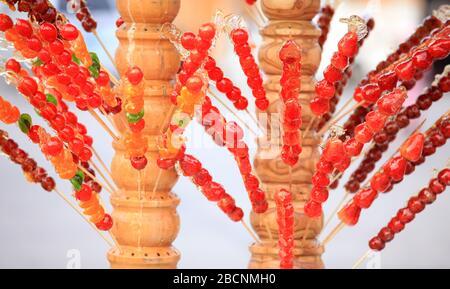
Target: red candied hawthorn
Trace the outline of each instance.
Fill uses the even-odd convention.
[[[401,146],[400,151],[402,157],[409,161],[414,162],[418,161],[422,154],[423,149],[425,140],[425,136],[421,133],[415,133],[415,134],[408,138],[406,142]]]
[[[395,181],[401,181],[403,178],[405,174],[407,161],[402,157],[400,155],[389,160],[387,164],[383,166],[383,168],[384,172],[388,175]]]
[[[354,202],[353,201],[349,203],[343,208],[342,208],[338,214],[339,217],[342,222],[349,226],[353,226],[357,224],[361,212],[361,208]]]
[[[415,74],[416,70],[414,66],[412,58],[398,64],[395,68],[395,72],[399,79],[406,81],[413,79],[413,78]]]
[[[399,87],[401,88],[397,88],[391,92],[384,95],[380,98],[377,102],[378,111],[387,116],[390,116],[395,114],[398,113],[402,106],[406,98],[406,89],[403,87]]]
[[[337,138],[333,138],[328,141],[324,149],[322,154],[323,156],[323,160],[333,164],[334,163],[338,163],[342,161],[342,160],[346,155],[343,142],[339,139]]]
[[[239,58],[239,62],[243,71],[247,78],[247,83],[250,88],[255,99],[255,104],[258,109],[264,111],[267,109],[270,103],[266,96],[266,92],[263,83],[263,79],[255,60],[251,52],[250,46],[248,42],[249,37],[247,31],[241,28],[236,28],[231,31],[229,36],[233,43],[235,52]],[[241,97],[239,92],[239,96],[236,95],[232,98],[235,98],[235,106],[239,109],[244,109],[247,107],[245,98]],[[213,36],[215,34],[210,32],[209,37]],[[226,93],[231,93],[232,89],[225,92]],[[231,97],[227,95],[229,99]]]
[[[379,193],[375,190],[371,188],[367,188],[361,190],[357,193],[353,199],[354,203],[360,208],[368,209],[376,198],[378,194]]]
[[[347,33],[346,33],[343,38],[339,41],[338,45],[338,49],[341,54],[349,58],[355,56],[358,51],[358,36],[355,32],[351,31]]]
[[[358,142],[363,144],[367,143],[372,140],[373,134],[373,133],[366,123],[361,123],[354,129],[355,137],[355,138]]]
[[[386,173],[382,172],[379,172],[372,177],[370,184],[371,184],[371,188],[377,191],[378,192],[384,192],[388,189],[391,184],[391,182],[389,177]]]
[[[315,97],[310,103],[310,108],[312,111],[316,116],[319,116],[323,115],[329,111],[330,105],[329,100],[324,98]]]
[[[311,218],[313,218],[320,217],[322,214],[322,204],[314,201],[308,201],[304,207],[304,211],[307,216]]]
[[[290,166],[294,166],[298,161],[302,149],[301,145],[302,139],[300,128],[302,123],[302,108],[298,100],[298,94],[300,90],[300,70],[301,50],[294,41],[289,40],[284,44],[279,53],[279,56],[283,63],[283,71],[280,83],[282,88],[281,93],[284,106],[282,118],[283,126],[283,146],[281,154],[282,161]]]

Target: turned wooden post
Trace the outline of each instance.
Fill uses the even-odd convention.
[[[289,189],[290,181],[289,167],[280,159],[280,150],[276,149],[281,142],[279,137],[271,137],[272,132],[280,122],[275,119],[281,116],[280,112],[282,105],[279,95],[280,87],[279,82],[281,74],[282,65],[278,55],[281,47],[286,40],[293,39],[302,49],[302,73],[300,101],[303,107],[303,123],[302,130],[304,131],[312,117],[309,107],[309,101],[314,95],[314,75],[320,63],[321,51],[318,42],[320,31],[310,22],[318,11],[320,4],[320,0],[261,0],[262,11],[270,21],[260,32],[263,37],[263,43],[259,50],[259,61],[267,79],[265,85],[268,97],[271,103],[268,111],[269,115],[268,137],[258,139],[258,151],[254,162],[256,171],[267,193],[269,202],[269,209],[266,213],[259,215],[252,212],[251,221],[253,227],[263,243],[250,246],[251,256],[249,268],[279,268],[278,245],[278,226],[276,220],[275,203],[273,199],[274,192],[282,188]],[[303,136],[303,150],[298,163],[292,170],[292,192],[294,196],[295,216],[295,229],[294,267],[299,268],[320,268],[324,267],[321,257],[324,248],[317,244],[316,237],[320,232],[324,223],[320,218],[311,223],[303,249],[300,240],[304,234],[308,220],[303,211],[303,207],[309,196],[314,168],[319,156],[318,151],[319,139],[311,134]]]
[[[112,215],[115,221],[112,232],[116,237],[121,249],[114,248],[107,254],[112,268],[176,268],[181,255],[172,245],[179,231],[179,217],[176,211],[180,199],[170,191],[177,181],[177,175],[174,170],[162,171],[155,195],[152,194],[159,172],[156,161],[158,155],[156,141],[162,129],[163,123],[171,109],[169,97],[175,75],[179,67],[180,61],[177,51],[168,40],[163,39],[160,32],[161,25],[174,20],[180,8],[180,0],[116,0],[117,8],[125,23],[118,29],[117,34],[120,44],[116,54],[116,62],[120,75],[124,75],[129,66],[137,65],[143,70],[145,82],[145,115],[146,127],[144,131],[148,138],[149,150],[146,155],[148,162],[146,169],[142,171],[141,194],[138,189],[138,171],[132,168],[129,160],[126,156],[122,139],[112,144],[116,151],[111,168],[113,177],[119,188],[118,194],[111,196],[111,203],[114,209]],[[115,123],[122,134],[126,129],[126,120],[123,114],[115,118]]]

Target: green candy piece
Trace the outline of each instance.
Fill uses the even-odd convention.
[[[79,65],[81,64],[81,60],[78,58],[77,58],[75,54],[72,54],[72,61]]]
[[[30,115],[28,114],[21,114],[19,120],[18,119],[18,124],[20,129],[23,133],[28,134],[29,131],[32,125],[32,119]]]
[[[84,173],[80,170],[78,170],[76,174],[70,181],[76,191],[82,190],[81,189],[81,185],[83,184],[84,180]]]
[[[99,69],[97,68],[93,65],[88,68],[88,69],[90,72],[93,78],[94,77],[96,80],[99,76]]]
[[[56,107],[58,104],[58,102],[56,98],[51,94],[46,94],[46,98],[47,102],[54,104]]]
[[[94,64],[99,70],[100,68],[100,62],[99,58],[95,52],[90,52],[90,55],[93,62],[93,66]]]
[[[32,62],[33,67],[34,66],[42,66],[44,64],[42,60],[38,57]]]
[[[126,113],[127,121],[130,123],[136,123],[144,117],[144,110],[141,110],[138,114],[134,114]]]

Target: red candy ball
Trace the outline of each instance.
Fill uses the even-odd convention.
[[[200,162],[197,159],[190,155],[185,155],[183,159],[180,162],[180,166],[182,170],[184,175],[189,177],[193,176],[197,173],[199,172],[202,167]]]
[[[135,157],[131,158],[131,165],[137,170],[141,170],[145,168],[148,162],[146,157],[144,156],[138,156],[140,157]]]
[[[378,194],[377,191],[371,188],[366,188],[368,189],[363,189],[358,192],[353,199],[356,205],[360,208],[368,209],[376,198]]]
[[[384,172],[391,177],[394,181],[398,181],[402,180],[405,174],[406,168],[406,161],[403,157],[399,156],[395,157],[388,161],[388,162],[383,168]]]
[[[11,71],[17,73],[18,75],[19,71],[20,73],[21,67],[20,63],[13,58],[9,58],[5,64],[5,67],[7,71]]]
[[[181,39],[180,40],[183,47],[188,50],[192,50],[196,48],[197,46],[197,40],[195,34],[190,32],[185,32],[181,37]]]
[[[59,31],[62,37],[66,40],[70,41],[74,40],[78,38],[79,32],[77,28],[73,25],[69,23],[61,27]]]
[[[248,42],[248,34],[246,30],[238,28],[240,29],[234,29],[231,33],[231,37],[235,45],[242,45]]]
[[[439,172],[438,177],[439,182],[445,186],[449,186],[450,184],[450,169],[446,168]]]
[[[314,201],[309,201],[304,207],[304,211],[307,216],[311,218],[313,218],[320,217],[322,214],[322,204]]]
[[[113,220],[111,216],[109,214],[105,214],[103,220],[95,225],[100,230],[104,231],[108,231],[112,228],[113,224]]]
[[[379,237],[377,236],[375,237],[369,241],[369,246],[372,250],[376,251],[380,251],[384,249],[385,247],[385,242]]]
[[[92,196],[92,188],[85,184],[82,184],[81,189],[75,193],[75,196],[79,201],[86,202],[90,200]]]
[[[4,14],[0,14],[0,31],[5,32],[7,30],[11,29],[13,26],[13,22],[11,18],[8,15]]]
[[[144,76],[142,71],[139,67],[136,66],[129,68],[128,71],[127,70],[126,75],[131,84],[136,85],[137,85],[142,81],[143,77]]]
[[[356,33],[354,32],[347,32],[349,33],[345,34],[343,38],[339,41],[338,45],[338,49],[341,54],[349,58],[355,56],[358,50],[358,37]]]
[[[316,84],[315,88],[317,95],[319,98],[330,99],[334,96],[335,92],[335,88],[333,84],[324,79],[323,79]]]

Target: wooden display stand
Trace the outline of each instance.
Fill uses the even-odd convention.
[[[295,218],[294,238],[295,236],[294,263],[295,268],[323,268],[321,257],[324,248],[318,245],[315,238],[320,232],[324,223],[320,218],[312,222],[307,233],[307,238],[301,247],[301,239],[304,235],[308,218],[304,215],[303,208],[311,189],[311,180],[319,155],[318,148],[320,140],[312,134],[304,135],[303,150],[299,161],[290,174],[288,166],[284,164],[280,157],[280,150],[273,156],[273,147],[282,143],[279,139],[270,139],[272,128],[268,127],[267,138],[258,139],[258,151],[254,162],[256,171],[266,191],[269,202],[269,209],[266,213],[258,215],[252,212],[251,221],[253,227],[261,239],[261,244],[253,244],[250,248],[252,256],[248,268],[279,268],[278,245],[278,227],[276,219],[276,211],[273,196],[277,190],[291,187],[294,196]],[[265,73],[267,80],[265,84],[268,97],[271,103],[268,112],[269,124],[273,124],[270,119],[271,114],[280,113],[282,106],[282,102],[279,96],[280,87],[279,83],[282,67],[278,54],[284,42],[289,39],[294,39],[302,49],[302,72],[300,101],[303,107],[303,132],[313,116],[309,108],[309,101],[314,95],[314,75],[320,63],[321,55],[321,50],[318,44],[318,38],[321,32],[310,22],[318,11],[320,4],[320,0],[261,0],[262,11],[269,20],[269,24],[260,31],[264,41],[259,50],[260,66]]]
[[[156,141],[164,125],[163,123],[171,109],[169,98],[172,88],[172,82],[180,66],[179,54],[168,40],[162,38],[160,30],[162,24],[173,21],[180,9],[180,0],[116,0],[117,8],[125,23],[118,29],[117,34],[120,44],[116,54],[116,65],[122,76],[130,66],[137,65],[143,70],[145,82],[145,115],[146,127],[144,131],[149,140],[149,150],[146,155],[148,162],[146,169],[141,172],[142,179],[140,192],[138,171],[132,167],[124,149],[122,139],[113,144],[116,153],[113,159],[111,168],[114,180],[119,188],[118,194],[111,196],[111,203],[114,209],[112,215],[115,221],[112,232],[121,248],[113,248],[107,255],[112,268],[176,268],[181,254],[171,245],[179,232],[179,217],[176,211],[180,199],[170,191],[178,179],[175,170],[163,171],[154,194],[153,190],[160,171],[155,162],[158,155]],[[123,134],[127,130],[125,116],[122,114],[114,120],[117,128]]]

